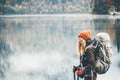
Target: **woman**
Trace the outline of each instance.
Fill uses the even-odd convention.
[[[103,74],[107,72],[110,66],[111,62],[110,58],[112,51],[110,44],[110,38],[108,34],[106,33],[98,33],[95,39],[93,40],[91,40],[90,35],[90,31],[86,30],[81,32],[80,33],[78,37],[78,52],[80,56],[80,65],[77,67],[81,67],[81,63],[83,68],[84,69],[82,69],[84,73],[81,75],[80,72],[81,74],[80,70],[77,71],[77,75],[81,77],[81,76],[85,78],[83,79],[85,80],[96,80],[97,78],[97,74]]]
[[[85,52],[85,48],[91,44],[92,43],[91,36],[91,32],[88,30],[83,30],[85,31],[81,31],[78,36],[78,52],[80,56],[81,59],[80,60],[81,63],[80,64],[82,63],[84,69],[83,73],[84,71],[84,80],[92,80],[96,80],[97,75],[94,71],[93,73],[91,69],[88,65],[90,64],[89,63],[85,58],[86,56]],[[93,57],[93,54],[90,55],[92,56],[88,56],[91,58]],[[79,71],[77,73],[79,76]],[[92,78],[93,78],[94,79],[92,79]]]

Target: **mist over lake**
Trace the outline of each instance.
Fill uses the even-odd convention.
[[[78,14],[63,14],[65,15],[59,14],[55,14],[51,15],[6,15],[0,16],[0,80],[73,80],[72,66],[75,65],[79,64],[79,56],[77,53],[77,41],[78,35],[80,31],[88,29],[91,30],[92,40],[98,32],[106,32],[110,35],[112,48],[113,48],[113,59],[112,64],[109,70],[106,74],[100,75],[98,75],[98,79],[96,80],[119,80],[120,68],[120,41],[120,27],[119,29],[120,23],[120,16],[100,15]]]

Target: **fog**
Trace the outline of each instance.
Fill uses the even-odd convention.
[[[73,80],[72,66],[80,64],[79,63],[79,56],[78,56],[76,48],[77,44],[77,36],[80,31],[87,29],[91,30],[92,39],[95,37],[96,33],[101,32],[106,32],[110,35],[111,39],[111,43],[113,50],[113,55],[112,64],[109,70],[106,74],[100,75],[98,75],[98,79],[96,80],[119,80],[120,68],[120,61],[119,56],[120,58],[119,50],[119,46],[120,44],[118,43],[119,39],[119,27],[118,29],[119,23],[119,16],[115,16],[101,15],[103,16],[97,15],[86,15],[88,14],[80,15],[81,14],[73,15],[68,14],[66,15],[27,15],[21,16],[23,15],[17,16],[18,15],[8,16],[10,15],[0,17],[1,22],[0,23],[1,26],[0,31],[0,39],[3,40],[3,45],[7,44],[5,47],[10,47],[8,48],[3,48],[4,46],[1,45],[1,60],[4,61],[0,63],[0,66],[7,65],[7,67],[1,70],[1,80]],[[3,52],[9,52],[4,54],[8,55],[6,56],[2,57],[3,56]]]

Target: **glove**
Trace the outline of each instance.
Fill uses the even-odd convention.
[[[81,69],[77,71],[77,75],[82,78],[83,78],[85,74],[84,70]]]
[[[77,67],[75,66],[74,65],[72,69],[74,73],[75,72],[77,71]]]
[[[80,76],[84,73],[83,72],[81,69],[77,71],[77,75]]]

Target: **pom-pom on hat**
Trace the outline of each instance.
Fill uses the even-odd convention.
[[[86,40],[88,40],[90,38],[90,34],[91,34],[90,30],[83,30],[85,31],[81,31],[78,36],[79,39],[80,37]]]

